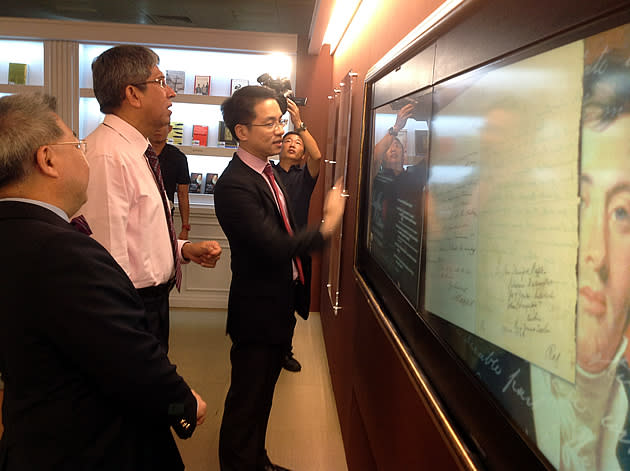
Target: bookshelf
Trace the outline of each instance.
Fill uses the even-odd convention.
[[[233,79],[245,80],[252,84],[257,84],[256,78],[263,73],[289,77],[295,84],[295,57],[287,54],[235,51],[227,51],[157,47],[150,47],[161,57],[159,66],[162,71],[182,71],[184,76],[183,83],[183,91],[173,98],[171,122],[184,122],[183,137],[183,145],[177,146],[188,156],[190,172],[204,174],[217,172],[221,174],[224,168],[217,168],[217,163],[224,161],[213,159],[219,157],[232,157],[235,148],[225,147],[219,140],[219,123],[222,119],[220,107],[224,100],[230,96]],[[97,105],[92,88],[91,63],[100,54],[113,45],[103,44],[80,43],[79,48],[79,93],[81,104],[79,114],[79,135],[83,138],[95,129],[103,118]],[[192,131],[193,125],[208,126],[208,146],[192,146]],[[197,75],[210,76],[210,95],[194,95],[194,82]],[[191,201],[212,204],[212,196],[201,194],[190,194]],[[206,155],[206,159],[193,158]]]
[[[42,91],[44,83],[44,43],[41,41],[23,40],[0,40],[0,94],[4,95],[25,92]],[[26,64],[27,69],[26,84],[9,84],[9,67],[11,63],[22,64]]]
[[[234,149],[219,146],[218,138],[219,123],[222,119],[220,106],[231,93],[233,79],[245,80],[254,85],[258,76],[264,73],[288,77],[295,87],[295,67],[297,48],[297,35],[174,27],[0,17],[0,95],[41,89],[58,97],[58,115],[83,139],[99,125],[103,118],[92,89],[91,64],[93,59],[105,50],[117,44],[140,44],[148,46],[160,56],[160,70],[181,70],[185,72],[184,92],[173,98],[171,121],[184,122],[184,142],[179,148],[187,155],[190,173],[215,174],[220,175],[232,157]],[[195,264],[185,265],[182,291],[171,295],[171,306],[226,309],[231,276],[229,245],[214,214],[213,194],[188,194],[191,205],[190,221],[193,228],[189,236],[192,241],[216,239],[223,249],[221,260],[214,270],[204,269]],[[29,73],[26,85],[9,85],[7,79],[9,62],[29,63]],[[194,124],[208,126],[208,146],[192,146],[192,128]],[[210,95],[194,95],[194,75],[211,76]],[[34,52],[32,57],[16,47],[17,43]],[[175,223],[178,233],[181,221],[176,208]]]
[[[184,142],[180,148],[188,156],[190,172],[209,173],[216,171],[216,164],[233,155],[234,149],[223,147],[218,140],[219,123],[222,119],[219,106],[231,93],[233,85],[242,81],[257,84],[256,78],[263,73],[278,76],[288,77],[295,87],[297,39],[296,35],[174,27],[31,19],[0,17],[0,95],[28,91],[45,91],[56,95],[61,105],[57,112],[82,139],[94,130],[103,119],[92,90],[91,63],[94,58],[107,49],[117,44],[143,44],[154,50],[160,56],[160,70],[179,70],[185,72],[184,91],[173,98],[171,121],[184,122]],[[27,85],[9,85],[7,79],[9,62],[28,63]],[[192,146],[192,128],[194,124],[208,127],[208,146]],[[210,76],[210,95],[194,95],[195,75]],[[112,40],[112,30],[116,30],[116,40]],[[75,47],[65,47],[69,42]]]

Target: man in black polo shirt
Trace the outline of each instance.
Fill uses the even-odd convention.
[[[170,203],[171,211],[174,207],[174,195],[177,190],[178,204],[182,223],[181,230],[178,238],[184,240],[188,239],[188,234],[191,227],[189,223],[189,202],[188,193],[190,181],[189,169],[186,155],[175,146],[167,143],[168,134],[173,129],[170,124],[158,130],[154,134],[150,139],[151,144],[159,159],[162,177],[166,193]]]
[[[295,130],[287,132],[284,136],[278,164],[275,168],[287,191],[294,214],[297,229],[307,226],[310,199],[320,171],[321,153],[316,142],[301,119],[298,106],[287,98],[287,109],[290,115]],[[305,279],[306,292],[305,303],[296,308],[299,315],[305,319],[308,317],[310,304],[311,262],[311,257],[302,257]],[[284,360],[283,367],[290,371],[297,372],[301,371],[301,364],[294,358],[291,346]]]

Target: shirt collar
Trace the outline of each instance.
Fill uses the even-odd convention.
[[[103,124],[116,132],[132,146],[134,151],[144,154],[149,144],[148,139],[144,136],[131,124],[114,114],[107,114],[104,119]]]
[[[24,198],[0,198],[0,202],[10,201],[27,203],[37,205],[41,207],[45,208],[51,211],[56,214],[67,222],[69,221],[68,215],[61,209],[53,205],[37,200],[28,199]]]
[[[265,167],[269,162],[268,161],[264,161],[243,149],[239,147],[236,152],[239,157],[247,166],[251,168],[259,174],[263,175],[262,174]]]

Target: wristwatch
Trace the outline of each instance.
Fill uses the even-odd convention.
[[[304,122],[301,122],[300,125],[295,131],[299,133],[300,132],[307,130],[307,127]]]
[[[190,231],[191,229],[191,228],[190,224],[182,224],[182,229],[184,229]]]
[[[394,128],[395,127],[390,127],[388,131],[388,134],[395,137],[399,134],[398,133]]]

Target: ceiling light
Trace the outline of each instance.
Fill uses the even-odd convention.
[[[357,10],[362,0],[337,0],[334,7],[323,41],[324,44],[330,44],[330,54],[333,55],[340,41],[345,33]]]

